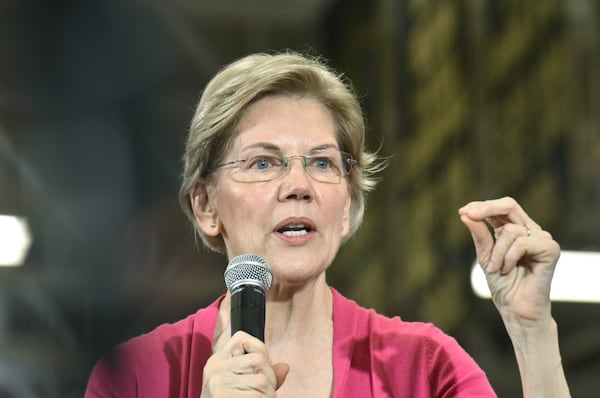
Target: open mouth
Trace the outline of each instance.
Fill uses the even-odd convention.
[[[292,237],[296,236],[300,236],[308,234],[312,230],[310,226],[303,224],[288,224],[278,230],[278,232],[286,236]]]

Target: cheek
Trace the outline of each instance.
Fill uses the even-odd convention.
[[[225,187],[219,190],[217,197],[217,206],[221,221],[225,230],[228,228],[242,229],[247,225],[255,224],[257,219],[262,219],[267,208],[266,204],[268,200],[266,190],[255,190],[235,189],[235,187]]]

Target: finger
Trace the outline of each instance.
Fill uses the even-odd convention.
[[[465,215],[461,215],[460,218],[463,223],[470,231],[476,252],[476,256],[480,265],[485,269],[487,263],[494,244],[493,238],[486,224],[482,221],[475,221]]]
[[[280,364],[272,365],[272,362],[269,357],[257,352],[256,354],[247,354],[244,356],[251,356],[251,360],[255,361],[250,364],[256,374],[261,374],[265,376],[274,392],[278,389],[285,379],[289,370],[289,366],[286,364]]]
[[[225,345],[223,348],[223,350],[233,357],[243,355],[247,353],[261,353],[267,358],[267,354],[266,347],[262,341],[251,335],[243,331],[237,331]]]
[[[546,240],[551,241],[552,237],[548,232],[540,230],[532,230],[527,226],[508,223],[494,230],[496,241],[489,259],[486,269],[487,273],[501,272],[501,274],[505,274],[509,272],[517,266],[522,257],[526,255],[529,247],[536,245],[538,240]]]
[[[271,365],[271,360],[269,356],[265,345],[262,341],[247,333],[242,331],[238,331],[232,337],[228,343],[224,347],[225,351],[229,350],[231,357],[237,359],[231,366],[230,371],[238,375],[245,374],[262,374],[266,376],[273,389],[278,388],[287,374],[287,371],[283,372],[283,369],[278,369],[279,374],[275,373],[275,369]]]
[[[528,247],[526,243],[524,237],[518,237],[508,249],[504,257],[502,267],[500,270],[500,275],[505,275],[509,273],[519,265],[525,266],[524,260],[528,254]]]
[[[504,197],[504,198],[492,200],[471,202],[459,209],[459,214],[463,214],[468,216],[472,219],[481,220],[486,220],[494,227],[498,227],[509,222],[532,227],[532,229],[541,229],[538,224],[533,221],[518,203],[512,197]]]
[[[248,353],[243,355],[235,357],[230,358],[227,369],[231,372],[237,374],[252,374],[264,372],[267,367],[270,367],[267,362],[267,359],[260,353]]]
[[[560,247],[555,241],[544,237],[540,238],[531,237],[527,238],[522,237],[517,239],[507,252],[505,258],[505,264],[501,272],[503,274],[508,274],[518,267],[523,267],[527,269],[527,272],[536,275],[547,283],[541,283],[537,285],[536,293],[541,295],[537,297],[548,297],[552,278],[558,258],[560,254]]]
[[[265,394],[270,392],[274,392],[278,384],[278,380],[273,368],[269,365],[261,354],[255,353],[252,353],[230,358],[225,360],[221,359],[210,358],[204,369],[204,378],[210,391],[216,391],[225,389],[229,390],[250,391],[259,391]]]
[[[506,254],[514,244],[522,244],[522,242],[517,242],[518,239],[526,237],[529,230],[517,224],[509,223],[495,229],[496,242],[493,248],[486,268],[486,272],[491,273],[501,272],[503,275],[512,269],[512,263],[507,264]]]
[[[483,220],[488,217],[498,216],[523,215],[519,213],[524,213],[523,209],[520,206],[513,198],[507,197],[498,199],[481,201],[475,201],[471,202],[459,209],[459,214],[468,214],[471,218]]]

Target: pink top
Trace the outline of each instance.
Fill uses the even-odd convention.
[[[363,308],[333,290],[333,317],[334,333],[333,356],[334,377],[333,398],[404,397],[409,398],[432,397],[496,397],[484,373],[456,341],[430,324],[402,321],[399,317],[389,318]],[[97,363],[90,377],[85,395],[86,398],[103,397],[188,397],[199,398],[201,391],[203,367],[212,353],[212,341],[221,297],[211,305],[176,323],[161,325],[152,332],[134,338],[120,345]]]

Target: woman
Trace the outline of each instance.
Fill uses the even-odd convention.
[[[184,158],[185,163],[180,202],[208,248],[225,253],[229,259],[244,253],[259,253],[272,267],[273,284],[267,295],[265,343],[241,331],[230,335],[230,293],[225,294],[209,306],[175,324],[165,325],[125,343],[97,364],[89,380],[86,396],[201,397],[495,397],[482,369],[454,341],[430,324],[402,322],[399,318],[388,318],[362,308],[327,285],[326,272],[343,242],[356,232],[362,220],[366,193],[375,186],[373,175],[381,166],[375,155],[365,151],[363,119],[360,106],[349,85],[318,60],[296,54],[251,55],[226,67],[208,84],[193,118]],[[459,210],[460,218],[472,234],[480,264],[485,268],[493,297],[515,347],[525,397],[569,397],[561,363],[555,323],[550,313],[549,286],[560,248],[510,197],[497,200],[471,203]],[[486,222],[494,228],[496,237],[490,236]]]

